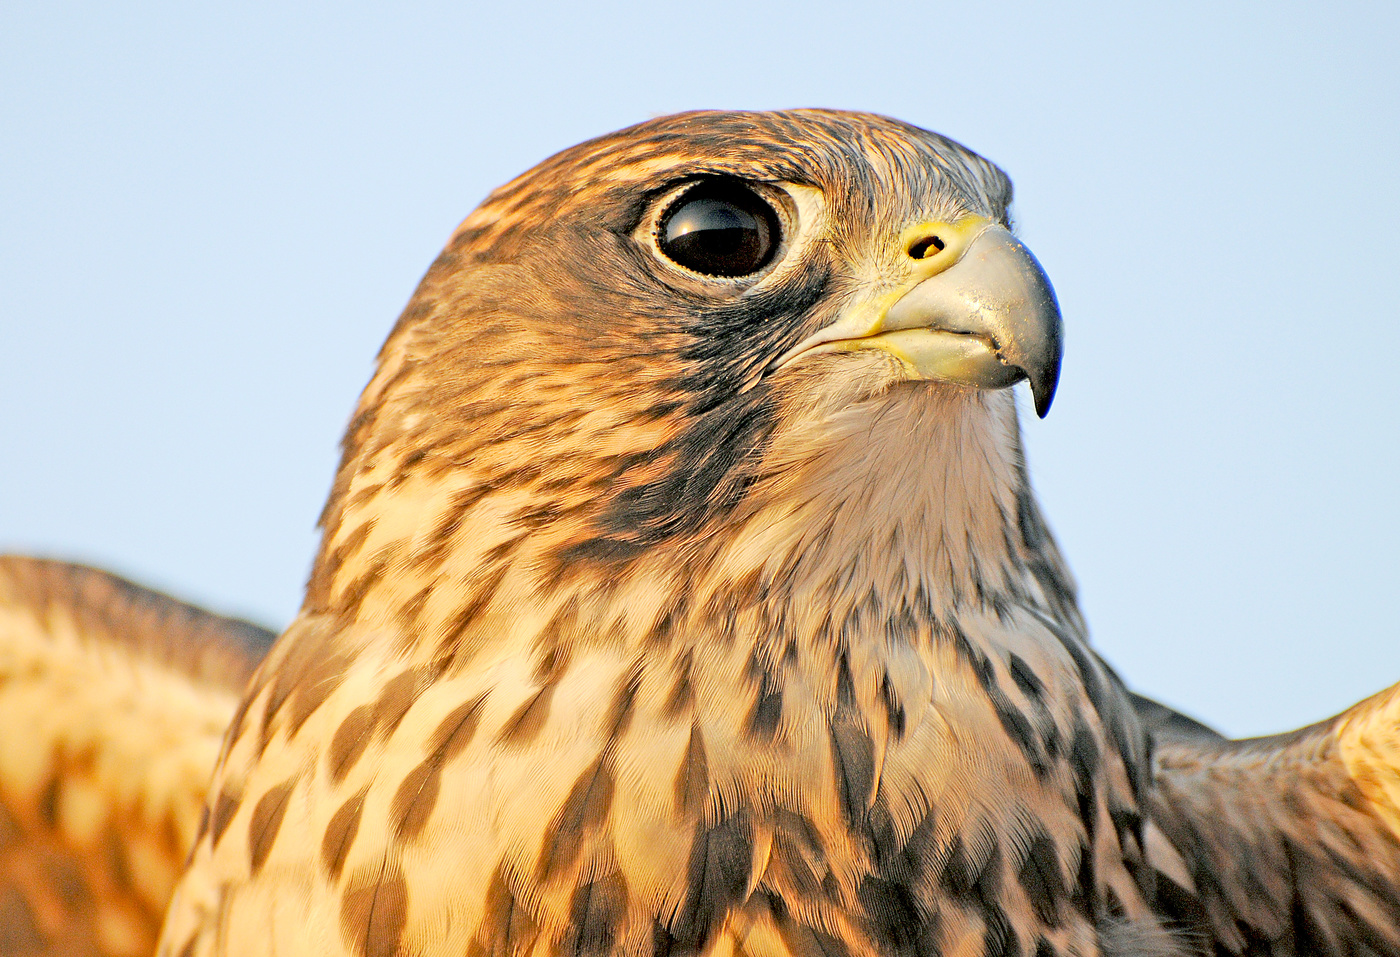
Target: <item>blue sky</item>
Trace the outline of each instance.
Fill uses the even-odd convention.
[[[880,111],[952,135],[1002,165],[1016,181],[1020,232],[1050,273],[1066,315],[1069,348],[1054,413],[1024,422],[1035,483],[1075,572],[1099,647],[1130,683],[1241,735],[1314,721],[1399,678],[1400,420],[1394,397],[1400,338],[1400,83],[1395,5],[1261,3],[634,5],[132,4],[6,4],[0,18],[0,548],[90,560],[213,607],[282,626],[297,608],[343,425],[385,334],[444,239],[490,188],[571,143],[661,113],[696,107],[832,106]]]

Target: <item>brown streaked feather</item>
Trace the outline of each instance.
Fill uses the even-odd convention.
[[[10,957],[69,954],[133,957],[151,952],[173,883],[199,831],[209,773],[246,681],[272,641],[273,633],[246,622],[214,615],[96,569],[70,563],[0,555],[0,954]]]
[[[1160,736],[1150,814],[1163,839],[1149,858],[1160,873],[1162,906],[1193,938],[1213,942],[1218,953],[1275,957],[1341,957],[1348,954],[1400,954],[1400,833],[1395,784],[1400,775],[1400,685],[1318,725],[1276,737],[1234,741],[1212,738],[1191,727]]]
[[[6,613],[31,616],[49,628],[71,628],[85,643],[126,649],[133,658],[162,665],[187,676],[200,685],[241,693],[247,681],[272,644],[277,633],[245,620],[219,615],[99,569],[80,564],[16,555],[0,555],[0,595],[5,601]]]

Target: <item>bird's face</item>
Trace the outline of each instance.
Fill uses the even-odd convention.
[[[498,190],[466,220],[427,275],[388,342],[346,442],[346,459],[328,511],[325,562],[335,564],[374,541],[396,553],[442,557],[463,528],[515,552],[546,545],[561,563],[625,561],[658,545],[710,534],[779,472],[861,417],[913,402],[913,415],[982,416],[1014,434],[1014,408],[1005,387],[1028,378],[1042,415],[1055,390],[1060,352],[1059,314],[1049,285],[1034,258],[1007,231],[1010,183],[997,167],[941,136],[877,116],[819,111],[774,114],[702,113],[663,118],[567,150]],[[374,525],[347,517],[347,507],[375,500]],[[383,496],[398,489],[399,510]]]
[[[692,114],[658,120],[566,151],[497,192],[464,224],[446,254],[448,268],[461,269],[463,252],[477,262],[518,266],[562,308],[534,309],[542,341],[561,335],[598,349],[604,362],[625,353],[698,371],[703,381],[747,391],[819,355],[857,354],[856,360],[828,367],[836,378],[870,366],[868,353],[880,353],[885,371],[866,382],[869,393],[908,379],[996,389],[1029,377],[1041,415],[1048,409],[1058,374],[1061,326],[1052,290],[1035,260],[1005,229],[1011,185],[995,166],[938,135],[876,116],[802,111],[789,114]]]

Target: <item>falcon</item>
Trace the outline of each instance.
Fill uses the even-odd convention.
[[[80,578],[154,609],[165,601],[92,572],[15,558],[7,567],[6,727],[0,784],[18,847],[69,855],[100,918],[114,892],[171,893],[157,952],[165,957],[595,955],[798,957],[1174,957],[1191,954],[1336,955],[1400,953],[1400,692],[1385,693],[1328,722],[1278,738],[1233,742],[1129,691],[1092,650],[1070,577],[1029,485],[1012,386],[1026,381],[1038,415],[1051,408],[1063,346],[1060,312],[1045,272],[1010,230],[1011,183],[998,167],[942,136],[878,115],[806,110],[666,116],[567,150],[494,192],[458,229],[392,330],[348,430],[303,608],[237,698],[241,669],[262,655],[256,633],[185,610],[233,676],[216,683],[181,643],[97,637],[72,624],[111,602],[42,583]],[[102,739],[70,730],[43,677],[77,661],[160,692],[136,721],[166,733],[159,757],[213,772],[203,791],[134,758],[122,769],[136,799],[101,793]],[[34,953],[57,938],[34,903],[59,882],[14,864],[5,904],[29,921]],[[191,794],[206,798],[179,881],[168,855],[182,850]],[[28,676],[27,712],[10,701],[14,676]],[[150,740],[125,727],[127,754]],[[215,759],[209,729],[228,725]]]

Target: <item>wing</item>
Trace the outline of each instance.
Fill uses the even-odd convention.
[[[1229,740],[1203,723],[1156,701],[1129,691],[1129,697],[1144,727],[1158,739],[1181,739],[1222,742]]]
[[[106,573],[74,564],[0,555],[0,954],[10,957],[65,954],[144,955],[152,951],[165,905],[199,826],[207,783],[242,688],[275,635],[253,624],[214,615]]]
[[[1400,954],[1400,689],[1398,685],[1319,725],[1277,737],[1229,741],[1169,720],[1154,722],[1157,744],[1149,857],[1158,872],[1158,894],[1163,910],[1202,945],[1202,953],[1271,957]]]

